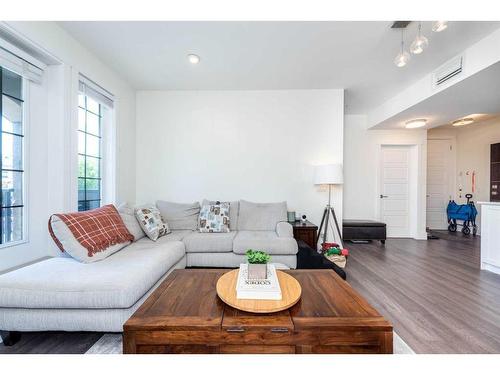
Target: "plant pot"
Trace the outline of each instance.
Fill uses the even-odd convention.
[[[267,279],[267,264],[248,264],[248,279]]]

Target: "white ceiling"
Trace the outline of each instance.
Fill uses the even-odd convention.
[[[167,22],[68,22],[59,24],[139,90],[184,90],[313,89],[346,88],[346,113],[363,113],[393,96],[403,89],[486,35],[500,27],[500,22],[450,22],[448,29],[440,33],[431,33],[431,22],[423,22],[423,32],[429,39],[429,48],[422,55],[414,56],[406,68],[397,68],[392,62],[399,49],[400,32],[390,29],[391,22]],[[188,64],[186,56],[189,52],[201,56],[201,63],[195,66]],[[415,35],[417,23],[411,23],[405,38],[409,46]]]
[[[388,129],[405,128],[406,121],[419,118],[424,118],[428,120],[427,125],[427,129],[448,125],[453,121],[465,117],[472,117],[479,121],[483,121],[491,119],[500,115],[500,62],[499,62],[467,78],[399,113],[391,118],[384,121],[373,128],[376,129]],[[472,114],[481,114],[484,116],[468,116]]]

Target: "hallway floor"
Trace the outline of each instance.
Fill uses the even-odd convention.
[[[379,312],[392,322],[395,330],[416,353],[500,353],[500,276],[486,271],[479,271],[480,249],[480,237],[465,237],[460,233],[451,234],[445,231],[432,232],[441,239],[422,241],[403,239],[388,239],[384,248],[378,241],[368,244],[357,244],[345,243],[351,253],[347,266],[348,282],[375,306]]]

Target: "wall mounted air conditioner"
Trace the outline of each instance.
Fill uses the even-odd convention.
[[[434,87],[438,87],[448,81],[458,76],[462,73],[463,69],[463,59],[464,61],[463,55],[456,57],[444,64],[435,71],[433,75],[433,83]]]

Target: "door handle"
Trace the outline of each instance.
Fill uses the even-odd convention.
[[[380,194],[380,198],[382,199],[383,198],[389,198],[387,197],[389,196]]]

